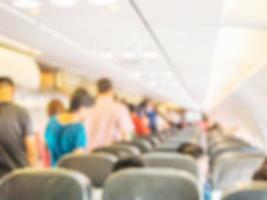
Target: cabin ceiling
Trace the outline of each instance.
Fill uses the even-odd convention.
[[[128,90],[133,89],[141,94],[168,100],[189,108],[203,109],[208,93],[211,97],[217,96],[225,98],[235,90],[231,90],[225,95],[221,95],[225,87],[229,87],[229,83],[223,83],[229,80],[220,80],[222,91],[215,87],[210,76],[218,73],[221,69],[213,65],[217,46],[222,41],[218,41],[218,32],[226,26],[247,26],[256,28],[265,24],[266,0],[255,0],[252,5],[250,0],[185,0],[76,0],[76,5],[69,7],[63,7],[55,6],[50,2],[59,0],[0,0],[0,34],[17,40],[41,51],[42,55],[37,60],[57,67],[61,67],[81,74],[93,80],[105,75],[111,77],[118,87]],[[40,2],[40,7],[32,9],[24,9],[14,6],[14,1],[27,1]],[[98,5],[96,4],[110,2],[110,5]],[[221,55],[219,60],[224,60],[224,55]],[[239,78],[237,82],[239,84],[243,79]],[[60,2],[72,2],[67,0]]]

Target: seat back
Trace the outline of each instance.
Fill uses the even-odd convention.
[[[185,171],[191,174],[197,178],[198,176],[198,169],[197,164],[195,160],[189,156],[176,153],[148,153],[150,154],[145,154],[143,157],[144,162],[146,167],[167,168],[171,168]]]
[[[152,150],[153,147],[151,143],[145,139],[139,138],[137,138],[132,141],[127,143],[135,146],[142,152],[140,153],[146,153]]]
[[[59,163],[58,166],[63,168],[75,170],[80,172],[86,175],[92,182],[93,186],[98,187],[102,187],[108,177],[112,172],[114,164],[118,161],[117,157],[113,155],[105,153],[93,153],[95,154],[87,155],[72,155],[64,157]]]
[[[116,173],[109,178],[105,186],[104,191],[104,200],[200,200],[199,190],[196,179],[188,173],[177,170],[169,169],[171,170],[161,169],[130,169]]]
[[[90,181],[83,175],[77,172],[72,171],[68,170],[46,170],[26,169],[18,170],[6,176],[1,180],[0,185],[0,199],[3,200],[91,200],[91,190]]]
[[[154,152],[161,152],[172,153],[170,152],[175,153],[177,151],[178,145],[176,144],[162,144],[158,146],[151,151]]]
[[[103,152],[115,155],[116,156],[119,158],[123,159],[123,158],[139,156],[141,154],[138,148],[132,145],[120,144],[115,144],[113,145],[108,147],[104,147],[100,148],[94,150],[94,152]]]
[[[236,141],[228,141],[219,144],[210,149],[209,150],[210,159],[213,161],[219,156],[225,153],[232,152],[256,152],[257,149],[256,149],[248,144],[242,142]]]
[[[247,183],[241,184],[237,186],[232,189],[225,192],[223,194],[222,200],[266,200],[267,198],[267,183],[265,182],[250,182],[252,183]]]
[[[230,187],[236,183],[241,182],[252,180],[251,179],[254,173],[261,165],[264,160],[264,155],[259,154],[261,155],[242,153],[229,153],[223,155],[216,160],[214,165],[213,168],[211,178],[212,184],[215,189],[224,189]]]

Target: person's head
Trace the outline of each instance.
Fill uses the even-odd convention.
[[[136,106],[132,104],[128,104],[128,108],[130,112],[131,113],[132,113],[136,112]]]
[[[97,84],[98,94],[108,94],[113,95],[113,86],[111,81],[107,78],[103,78],[99,80],[98,79]]]
[[[94,101],[92,97],[87,91],[87,90],[83,88],[80,88],[75,90],[71,98],[70,106],[69,110],[72,114],[73,113],[77,114],[80,120],[84,120],[84,118],[85,118],[89,108],[93,105]]]
[[[209,121],[209,119],[207,115],[208,114],[203,113],[202,116],[202,121],[205,122]]]
[[[63,103],[59,100],[58,99],[54,99],[50,101],[47,108],[47,112],[50,117],[53,116],[54,116],[61,113],[65,111],[65,109]]]
[[[123,170],[131,168],[143,168],[144,166],[144,164],[142,160],[138,158],[134,157],[130,157],[132,158],[128,158],[122,159],[118,161],[117,162],[113,167],[113,172],[117,172]]]
[[[147,98],[145,98],[140,104],[139,106],[143,108],[144,108],[145,111],[148,112],[154,111],[155,107],[155,106],[154,102]]]
[[[8,77],[0,77],[0,102],[11,102],[13,99],[15,91],[15,85],[13,81]]]
[[[201,158],[204,154],[204,151],[203,150],[199,145],[191,143],[184,143],[178,147],[177,152],[183,154],[188,155],[196,159],[197,159]]]
[[[267,167],[263,167],[261,168],[255,172],[252,178],[254,179],[252,180],[259,181],[267,181]]]

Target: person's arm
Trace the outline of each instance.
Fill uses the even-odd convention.
[[[37,166],[38,162],[38,154],[36,142],[34,136],[27,136],[24,140],[25,145],[26,149],[26,153],[28,161],[30,166]]]
[[[30,166],[37,166],[38,162],[38,153],[37,146],[33,131],[30,117],[26,110],[22,109],[21,110],[20,115],[21,129],[22,127],[23,136],[23,140],[25,148],[25,152],[26,154],[27,160]]]
[[[121,135],[123,140],[128,141],[132,139],[133,137],[134,130],[134,126],[130,116],[130,114],[126,107],[121,107],[121,112],[119,112],[118,127],[119,125],[120,133]]]

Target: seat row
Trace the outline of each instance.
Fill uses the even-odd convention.
[[[193,132],[193,129],[187,129],[177,134],[170,134],[167,140],[162,143],[156,138],[146,138],[136,139],[131,142],[122,142],[98,149],[93,153],[89,155],[70,155],[63,158],[59,163],[59,168],[52,170],[34,170],[30,169],[20,170],[13,173],[4,178],[0,183],[0,200],[16,200],[20,199],[27,200],[37,199],[44,200],[64,199],[65,200],[95,200],[94,191],[98,188],[103,188],[103,200],[118,200],[123,199],[131,200],[135,199],[146,200],[159,200],[163,199],[178,200],[195,200],[202,199],[202,191],[199,181],[199,174],[197,165],[195,160],[190,157],[176,153],[175,151],[177,147],[181,142],[200,141],[199,133]],[[266,193],[267,188],[266,184],[255,182],[236,187],[232,186],[235,182],[246,182],[250,179],[252,174],[265,157],[263,155],[253,154],[247,154],[243,152],[232,152],[230,151],[218,157],[214,162],[211,176],[211,180],[215,189],[225,190],[222,200],[241,199],[247,198],[239,198],[240,193],[253,193],[256,200],[262,195],[267,198]],[[112,173],[114,164],[120,159],[129,156],[136,156],[142,159],[146,167],[143,169],[131,169],[116,173]],[[169,150],[159,148],[164,145],[165,147],[169,145]],[[231,191],[227,190],[231,186]]]
[[[167,170],[158,168],[156,169],[144,168],[146,169],[129,169],[114,174],[109,177],[104,187],[104,191],[103,200],[162,200],[202,200],[201,191],[195,178],[186,172],[172,169]],[[24,169],[13,172],[0,181],[0,200],[32,200],[36,199],[41,200],[92,200],[92,187],[89,180],[84,175],[74,171],[61,169],[49,170]],[[226,190],[222,196],[221,200],[262,200],[267,198],[267,183],[259,182],[251,182],[234,187],[230,190]]]

